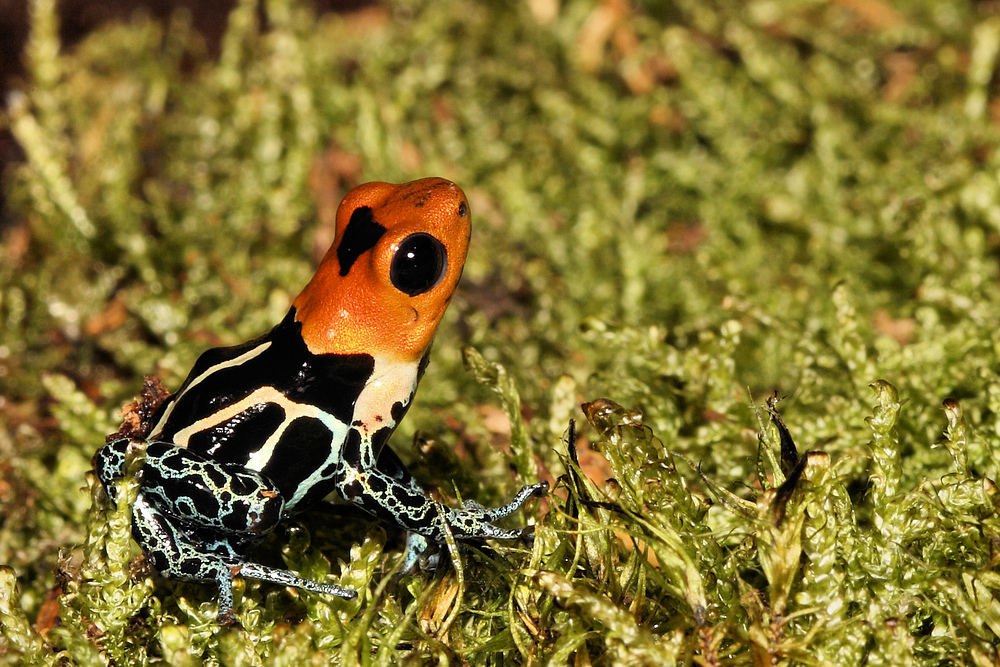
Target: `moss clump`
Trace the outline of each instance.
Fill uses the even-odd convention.
[[[923,664],[996,662],[1000,620],[996,508],[1000,422],[1000,191],[995,70],[1000,51],[1000,19],[991,3],[728,1],[475,3],[467,0],[399,1],[355,15],[320,17],[295,0],[241,1],[232,12],[218,59],[211,58],[182,10],[164,25],[142,18],[98,31],[70,53],[59,48],[53,0],[33,0],[29,87],[9,98],[2,117],[28,156],[3,179],[16,220],[0,236],[0,663],[234,663],[489,661],[554,664]],[[331,600],[248,581],[237,593],[240,628],[218,629],[210,587],[151,579],[127,538],[126,516],[87,494],[89,459],[148,373],[175,388],[203,348],[247,340],[277,322],[329,242],[331,211],[347,188],[363,180],[405,180],[428,175],[451,177],[471,195],[476,231],[462,287],[444,323],[416,405],[393,443],[427,480],[457,473],[445,493],[492,503],[538,474],[559,480],[552,498],[527,512],[537,527],[534,543],[455,553],[437,572],[397,580],[395,536],[347,512],[304,514],[266,544],[260,556],[315,576],[332,574],[363,592],[357,601]],[[778,427],[754,416],[751,397],[783,393],[782,416],[803,457],[798,468],[783,469]],[[565,436],[570,417],[581,424],[575,449]]]

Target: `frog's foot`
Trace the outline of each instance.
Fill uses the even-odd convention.
[[[409,574],[418,570],[431,570],[435,569],[440,559],[438,545],[425,536],[413,531],[406,531],[405,552],[400,574]]]
[[[467,501],[460,510],[452,510],[447,519],[448,523],[457,539],[478,538],[507,539],[517,539],[525,533],[520,529],[503,529],[492,525],[497,521],[510,515],[519,510],[530,497],[544,495],[548,490],[549,486],[547,482],[541,482],[523,487],[510,503],[499,507],[490,509],[474,501]]]

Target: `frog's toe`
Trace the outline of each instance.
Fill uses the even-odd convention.
[[[535,484],[524,486],[508,504],[495,508],[487,510],[484,508],[482,512],[485,521],[492,523],[512,514],[517,511],[532,497],[537,496],[541,496],[547,493],[549,487],[548,482],[544,481]]]
[[[353,599],[357,597],[357,592],[352,589],[329,583],[319,582],[301,577],[289,571],[265,566],[251,562],[247,562],[240,565],[240,575],[246,578],[252,578],[319,593],[331,595],[345,599]]]

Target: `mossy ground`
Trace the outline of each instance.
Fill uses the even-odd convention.
[[[67,54],[55,40],[54,0],[33,0],[29,88],[9,99],[3,116],[28,158],[4,178],[17,218],[0,239],[0,661],[4,664],[201,664],[423,664],[995,664],[1000,637],[1000,527],[996,516],[1000,406],[1000,156],[998,152],[1000,21],[996,3],[868,0],[793,0],[644,2],[399,0],[361,14],[320,18],[293,0],[241,1],[215,60],[180,11],[167,26],[143,19],[101,30]],[[210,586],[162,581],[139,567],[125,512],[110,512],[88,473],[90,458],[149,372],[175,388],[202,349],[249,339],[278,321],[330,240],[332,210],[349,187],[365,180],[403,181],[429,174],[456,180],[471,197],[475,227],[471,256],[414,408],[392,443],[426,480],[456,479],[444,494],[495,503],[540,474],[559,480],[551,499],[524,512],[537,526],[534,543],[462,552],[435,573],[393,579],[400,546],[376,524],[340,510],[304,514],[266,544],[260,557],[364,591],[357,601],[332,600],[251,582],[239,591],[238,627],[218,628]],[[761,405],[775,391],[788,398],[777,406],[804,459],[798,468],[780,464],[780,434]],[[583,472],[570,460],[568,420],[576,419]]]

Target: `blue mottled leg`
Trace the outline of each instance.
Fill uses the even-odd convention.
[[[328,584],[319,582],[301,577],[287,570],[278,569],[265,566],[252,562],[244,562],[239,565],[239,575],[248,578],[252,578],[278,584],[349,599],[357,598],[357,591],[334,584]]]
[[[203,545],[193,541],[166,516],[154,507],[152,503],[140,493],[133,507],[133,535],[156,570],[165,577],[178,579],[215,581],[219,587],[218,618],[221,623],[228,623],[231,619],[233,611],[232,569],[223,557],[212,553]]]

